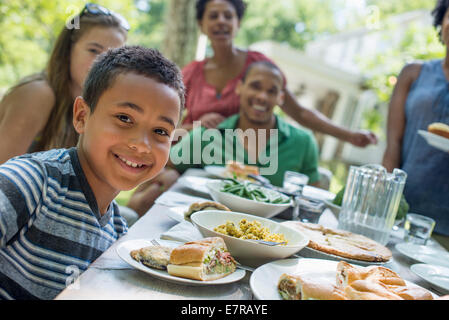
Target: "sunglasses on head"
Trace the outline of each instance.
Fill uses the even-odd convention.
[[[112,16],[118,19],[120,23],[121,27],[128,31],[130,30],[130,26],[126,19],[121,15],[110,10],[100,5],[92,3],[87,3],[79,15],[81,17],[84,15],[88,14],[95,15],[101,15]]]

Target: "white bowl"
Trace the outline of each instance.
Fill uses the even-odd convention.
[[[266,203],[254,200],[247,199],[230,193],[220,191],[223,181],[218,180],[214,181],[209,181],[206,185],[210,192],[210,194],[214,200],[226,206],[233,211],[247,213],[261,217],[268,218],[273,217],[283,211],[292,206],[292,199],[289,203],[283,204],[276,204]],[[277,193],[277,191],[272,190],[265,188],[259,187],[265,191]]]
[[[223,238],[232,256],[240,263],[251,266],[258,266],[274,260],[286,258],[296,253],[302,249],[308,244],[309,240],[307,236],[299,231],[268,219],[242,213],[216,210],[208,210],[194,213],[191,217],[192,221],[204,237],[219,237]],[[260,222],[263,227],[267,227],[271,233],[278,233],[283,234],[288,243],[284,245],[270,246],[222,234],[215,231],[213,229],[229,221],[233,222],[237,227],[243,218],[251,222],[255,220]]]

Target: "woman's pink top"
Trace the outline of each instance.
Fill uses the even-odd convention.
[[[226,117],[238,113],[239,109],[239,98],[235,91],[238,82],[243,76],[248,66],[252,63],[258,61],[268,61],[272,63],[274,62],[261,53],[253,51],[248,51],[246,61],[242,71],[237,77],[228,82],[220,95],[217,95],[216,88],[210,84],[206,82],[204,71],[204,67],[208,59],[200,61],[194,61],[184,67],[182,71],[184,82],[186,89],[186,102],[187,116],[182,123],[191,123],[197,120],[204,114],[213,112],[218,113]],[[284,78],[284,86],[285,84],[285,76]]]

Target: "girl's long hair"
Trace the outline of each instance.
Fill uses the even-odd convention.
[[[25,78],[9,91],[29,82],[39,80],[45,80],[52,89],[55,97],[55,103],[46,124],[37,140],[28,151],[33,152],[57,148],[67,148],[75,146],[77,142],[78,136],[73,127],[72,120],[72,116],[74,99],[71,92],[70,58],[73,45],[88,31],[94,27],[106,27],[117,28],[123,32],[126,36],[127,31],[121,27],[120,21],[113,15],[97,14],[99,15],[85,14],[77,17],[79,22],[79,28],[69,28],[65,26],[56,41],[46,67],[45,71]]]

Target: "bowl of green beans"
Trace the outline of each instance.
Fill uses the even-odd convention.
[[[208,182],[206,185],[209,190],[212,198],[216,201],[230,208],[232,211],[246,213],[266,218],[270,218],[280,213],[293,205],[293,202],[291,198],[277,191],[263,187],[257,184],[247,181],[242,181],[234,179],[227,179],[223,180],[216,180]]]

